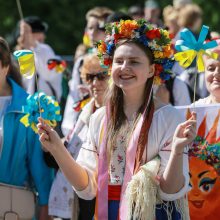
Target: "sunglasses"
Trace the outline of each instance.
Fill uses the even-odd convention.
[[[103,72],[91,73],[87,73],[86,76],[86,81],[89,82],[93,82],[96,76],[97,80],[102,81],[108,78],[108,72],[106,71]]]

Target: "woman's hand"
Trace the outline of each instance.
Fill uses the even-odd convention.
[[[33,36],[31,26],[22,20],[20,23],[20,35],[18,39],[17,38],[18,47],[20,47],[20,49],[31,49],[31,48],[36,46],[36,43]]]
[[[87,172],[85,168],[82,167],[78,164],[76,162],[68,151],[63,144],[59,136],[56,131],[46,124],[42,118],[38,118],[39,122],[37,126],[40,137],[40,141],[45,149],[51,153],[54,157],[58,165],[62,170],[62,171],[70,183],[73,185],[75,189],[79,191],[83,190],[88,186],[89,182],[89,177]]]
[[[51,153],[60,147],[63,147],[63,145],[62,141],[56,131],[48,125],[46,124],[42,118],[38,118],[39,122],[37,126],[40,137],[39,139],[45,150],[51,152]]]
[[[176,129],[173,137],[172,152],[175,154],[179,154],[183,153],[184,149],[185,146],[189,144],[195,139],[197,131],[196,126],[196,114],[197,113],[193,112],[191,117],[186,121],[185,122],[178,125]]]

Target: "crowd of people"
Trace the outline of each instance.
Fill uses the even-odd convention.
[[[16,34],[16,47],[10,49],[6,40],[0,36],[0,197],[0,201],[0,220],[29,219],[50,220],[54,219],[71,220],[107,219],[112,220],[120,219],[173,220],[190,219],[187,200],[190,178],[189,174],[188,147],[196,136],[197,128],[195,111],[186,121],[174,106],[220,104],[220,59],[214,59],[207,54],[203,56],[205,71],[197,75],[198,70],[195,61],[186,70],[173,58],[176,42],[181,39],[181,31],[187,27],[197,38],[202,25],[202,8],[188,0],[174,0],[173,5],[169,5],[162,9],[156,0],[147,0],[144,5],[132,5],[126,13],[99,6],[90,9],[85,16],[86,23],[84,41],[75,50],[73,69],[67,95],[63,104],[63,76],[54,69],[48,69],[48,59],[61,59],[45,41],[48,25],[36,16],[27,17],[18,22]],[[29,94],[33,94],[38,90],[50,96],[54,96],[61,105],[63,116],[59,129],[52,128],[40,117],[37,125],[38,133],[23,125],[20,120],[24,115],[22,109]],[[22,78],[17,64],[12,56],[13,50],[29,49],[33,51],[37,76],[30,79]],[[216,40],[218,46],[208,51],[220,55],[220,35],[211,30],[207,37],[206,41]],[[138,196],[134,181],[139,181],[139,194]]]

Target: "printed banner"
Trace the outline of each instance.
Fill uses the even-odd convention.
[[[210,106],[203,106],[194,108],[190,106],[190,109],[186,107],[177,107],[186,118],[190,118],[190,112],[195,111],[197,112],[197,135],[194,141],[190,147],[189,147],[190,187],[191,188],[188,194],[188,200],[190,212],[190,220],[219,220],[220,218],[219,212],[220,208],[220,118],[220,105],[212,105]]]

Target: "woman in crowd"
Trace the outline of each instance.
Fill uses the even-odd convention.
[[[69,135],[67,148],[70,153],[74,159],[76,159],[81,148],[83,142],[85,141],[88,130],[90,116],[98,109],[103,106],[104,98],[105,91],[107,87],[107,83],[108,75],[107,70],[100,67],[99,61],[97,55],[98,54],[88,54],[90,55],[85,55],[82,67],[81,73],[81,77],[91,92],[91,99],[89,103],[83,108],[80,114],[77,122],[71,134]],[[79,213],[78,215],[76,196],[71,185],[65,177],[61,170],[59,170],[53,183],[50,194],[49,205],[49,214],[53,216],[57,216],[62,218],[69,219],[74,215],[73,219],[85,220],[89,220],[93,218],[94,214],[95,206],[95,199],[91,200],[84,200],[79,198]]]
[[[215,60],[209,57],[204,55],[203,59],[205,64],[205,79],[206,87],[209,93],[209,95],[205,98],[201,99],[196,102],[196,104],[211,104],[220,103],[220,59]],[[220,40],[217,40],[218,46],[210,51],[217,53],[220,58]]]
[[[175,219],[181,219],[180,213],[176,212],[175,202],[171,203],[171,209],[163,210],[163,205],[158,207],[155,212],[156,196],[165,201],[174,201],[183,197],[187,193],[189,180],[188,171],[188,159],[185,147],[195,138],[196,124],[195,114],[186,122],[181,123],[181,118],[176,110],[170,105],[164,106],[157,99],[153,99],[152,88],[153,82],[157,83],[162,81],[169,72],[169,57],[171,56],[169,35],[167,31],[153,27],[142,21],[135,21],[127,20],[108,25],[106,40],[98,43],[98,55],[101,61],[102,65],[109,66],[111,74],[111,80],[106,107],[101,108],[91,116],[87,140],[83,145],[76,162],[68,152],[55,131],[43,123],[41,118],[38,125],[40,140],[45,148],[53,155],[64,173],[74,188],[79,197],[86,199],[93,199],[97,194],[97,219],[107,219],[112,220],[121,219],[149,219],[156,214],[156,219],[166,219],[167,212]],[[127,186],[141,171],[142,167],[154,160],[160,155],[159,166],[151,167],[151,173],[155,173],[152,179],[145,183],[141,194],[151,193],[152,189],[148,184],[158,182],[158,189],[147,204],[134,199],[134,203],[129,207],[129,200],[125,196]],[[151,209],[147,206],[152,203]]]
[[[6,41],[0,37],[0,183],[1,191],[5,196],[4,192],[13,188],[20,189],[30,189],[38,192],[40,209],[39,218],[37,219],[44,220],[49,219],[47,207],[50,189],[53,178],[53,173],[52,169],[48,168],[45,163],[43,158],[43,154],[38,137],[30,127],[26,128],[19,120],[25,115],[22,111],[22,106],[26,105],[26,100],[28,95],[20,86],[21,79],[18,71],[13,66],[9,47]],[[8,197],[0,200],[6,204],[10,204],[14,204],[13,208],[20,207],[18,210],[11,210],[10,205],[6,211],[16,211],[19,219],[31,219],[30,215],[34,214],[34,200],[26,200],[26,194],[23,190],[18,198],[11,201],[12,197],[8,193]],[[3,217],[1,212],[0,214],[0,219]]]

